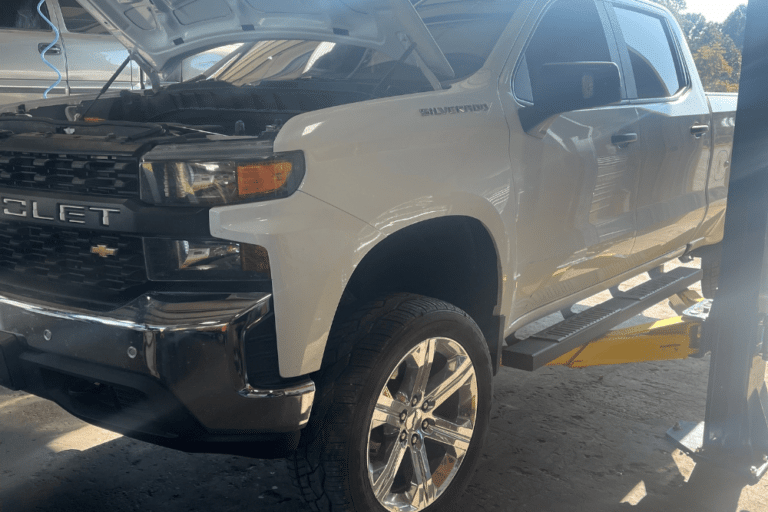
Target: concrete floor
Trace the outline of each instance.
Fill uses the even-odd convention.
[[[743,489],[726,475],[697,472],[689,483],[693,462],[666,442],[665,431],[677,421],[703,419],[708,365],[707,358],[576,370],[552,367],[531,374],[504,369],[495,382],[495,409],[481,463],[458,508],[465,510],[611,512],[615,511],[768,512],[768,477],[756,486]],[[291,486],[285,461],[263,461],[231,456],[187,454],[148,445],[84,424],[52,404],[32,396],[0,389],[0,512],[35,511],[219,511],[299,512],[305,509]],[[669,316],[667,307],[656,306],[634,321]]]

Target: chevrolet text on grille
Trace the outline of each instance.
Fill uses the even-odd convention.
[[[110,213],[119,214],[121,210],[112,208],[61,204],[57,204],[54,212],[41,212],[38,201],[5,197],[2,200],[3,207],[2,212],[3,215],[49,221],[56,221],[79,224],[85,224],[86,212],[94,212],[99,213],[100,222],[102,226],[110,226]]]

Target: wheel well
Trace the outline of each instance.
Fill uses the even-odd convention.
[[[500,302],[500,265],[495,244],[486,228],[476,219],[460,216],[449,216],[422,222],[393,233],[371,250],[358,265],[346,287],[334,323],[342,319],[350,309],[368,301],[393,293],[407,292],[440,299],[456,306],[468,313],[483,330],[493,355],[499,326],[498,316],[494,316],[496,307]]]

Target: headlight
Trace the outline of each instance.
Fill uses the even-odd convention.
[[[247,244],[242,244],[217,240],[178,240],[146,238],[144,242],[145,255],[149,279],[155,281],[180,281],[203,280],[231,281],[269,279],[270,273],[268,254],[263,247]]]
[[[250,147],[241,144],[222,152],[222,147],[191,146],[184,153],[182,145],[175,147],[174,151],[154,150],[146,155],[141,164],[141,196],[144,201],[155,204],[198,205],[216,205],[287,197],[297,190],[304,176],[304,160],[302,151],[266,154],[256,146]],[[230,156],[251,153],[248,157]],[[220,157],[224,152],[229,155]]]

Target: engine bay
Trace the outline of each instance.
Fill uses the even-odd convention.
[[[18,105],[16,111],[0,114],[0,136],[29,132],[95,135],[110,133],[119,138],[123,134],[132,139],[146,131],[146,137],[198,134],[256,137],[274,135],[284,123],[294,116],[307,112],[371,99],[372,95],[362,87],[354,88],[349,84],[313,83],[311,87],[299,82],[270,82],[252,86],[238,86],[216,81],[200,81],[171,85],[159,91],[124,91],[94,100],[88,99],[73,105],[72,102],[48,103],[27,109],[25,105]],[[113,130],[105,132],[105,126],[112,126]]]

